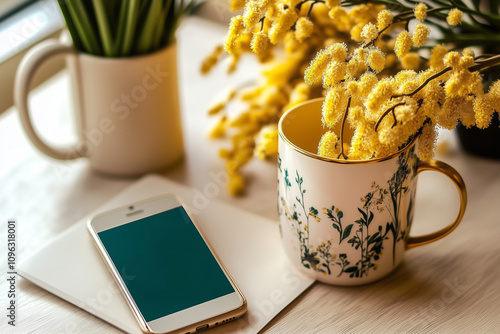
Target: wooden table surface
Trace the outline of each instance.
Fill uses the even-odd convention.
[[[468,208],[461,224],[449,237],[432,244],[409,251],[404,262],[393,274],[374,284],[358,287],[338,287],[316,283],[287,308],[264,329],[268,333],[500,333],[500,169],[500,162],[471,156],[459,150],[453,133],[444,133],[441,142],[448,144],[447,154],[437,157],[456,168],[464,178],[469,194]],[[7,259],[5,247],[8,219],[15,219],[17,224],[17,262],[28,257],[49,240],[134,182],[130,179],[104,177],[91,171],[84,159],[71,162],[60,162],[45,157],[33,148],[22,129],[14,107],[0,117],[0,210],[2,222],[0,230],[1,260],[0,306],[4,311],[0,323],[0,333],[115,333],[120,331],[99,319],[21,278],[17,280],[18,310],[15,329],[7,325]],[[206,137],[207,127],[216,120],[206,117],[207,107],[218,93],[231,85],[237,86],[258,78],[258,68],[252,57],[244,57],[237,73],[229,78],[225,73],[228,63],[224,61],[209,77],[199,75],[199,64],[215,45],[223,40],[227,27],[196,18],[190,18],[181,27],[178,34],[180,87],[182,96],[186,157],[182,164],[164,173],[165,176],[203,191],[214,173],[223,170],[223,162],[217,158],[217,149],[229,143],[208,141]],[[32,114],[38,129],[50,142],[59,143],[74,139],[69,96],[70,88],[67,73],[63,71],[31,94]],[[458,195],[453,185],[443,176],[436,173],[424,173],[419,176],[419,185],[413,234],[425,233],[446,225],[455,217],[458,206]],[[215,198],[276,220],[276,165],[272,162],[252,161],[245,170],[250,183],[246,196],[234,199],[221,189]]]

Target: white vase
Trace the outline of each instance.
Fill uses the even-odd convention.
[[[76,51],[73,47],[56,40],[50,40],[37,45],[26,54],[18,69],[14,90],[15,100],[23,126],[29,138],[40,151],[53,158],[61,160],[68,160],[83,157],[87,158],[92,169],[99,172],[121,176],[134,176],[162,170],[180,160],[183,155],[183,142],[177,76],[177,48],[175,44],[154,53],[141,56],[121,58],[110,58],[98,57]],[[57,55],[66,55],[73,88],[79,141],[75,146],[64,149],[54,147],[44,142],[37,134],[30,119],[27,100],[31,80],[36,69],[47,60]]]

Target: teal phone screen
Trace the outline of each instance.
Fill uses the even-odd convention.
[[[169,315],[182,310],[226,295],[235,291],[183,207],[179,206],[170,210],[98,233],[101,240],[141,312],[147,322]]]

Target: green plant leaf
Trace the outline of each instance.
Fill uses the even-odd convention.
[[[166,0],[166,3],[165,3],[160,16],[158,24],[154,33],[154,41],[153,41],[155,49],[159,49],[165,46],[167,45],[162,45],[162,42],[163,34],[168,33],[169,33],[168,29],[164,28],[167,26],[167,16],[171,7],[173,0]],[[279,163],[279,168],[281,172],[281,163]],[[281,162],[281,159],[278,161]]]
[[[335,228],[340,234],[341,232],[339,226],[335,223],[332,224],[333,228]]]
[[[364,211],[359,208],[357,208],[358,210],[362,215],[365,221],[367,220],[367,215]]]
[[[113,44],[113,49],[112,53],[118,56],[121,56],[121,47],[123,43],[125,32],[125,27],[127,16],[128,4],[130,0],[123,0],[120,5],[119,14],[119,16],[117,22],[116,33],[115,38]]]
[[[111,57],[115,56],[114,51],[112,40],[112,36],[110,26],[108,20],[106,11],[104,3],[102,0],[92,0],[97,21],[98,29],[101,39],[104,51],[104,55]]]
[[[159,23],[159,21],[162,17],[162,4],[163,0],[152,0],[149,5],[146,17],[141,23],[142,25],[141,31],[139,32],[138,37],[134,50],[139,54],[146,53],[152,50],[155,43],[155,30]]]
[[[102,51],[96,34],[90,20],[87,10],[84,6],[83,2],[79,1],[67,1],[67,6],[71,19],[74,24],[76,31],[80,38],[82,43],[84,52],[86,52],[95,55],[102,55]]]
[[[72,19],[71,20],[71,15],[67,6],[67,1],[63,0],[58,0],[58,3],[66,23],[66,26],[71,36],[73,43],[74,46],[77,50],[84,51],[84,47],[75,25]]]
[[[137,19],[139,14],[139,10],[140,0],[128,0],[127,3],[124,40],[121,49],[121,55],[125,56],[129,55],[132,49],[134,40],[134,36],[136,29]]]
[[[370,211],[370,213],[367,223],[368,226],[372,221],[374,217],[374,215],[372,211]]]
[[[347,226],[344,231],[343,235],[342,240],[346,239],[350,235],[352,227],[353,227],[353,224],[351,224]]]
[[[359,269],[355,266],[353,266],[346,268],[344,271],[344,272],[351,273],[355,272]]]

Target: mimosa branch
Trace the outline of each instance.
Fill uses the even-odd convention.
[[[376,124],[375,127],[375,132],[379,131],[378,130],[378,128],[383,119],[390,113],[392,113],[394,121],[393,125],[391,126],[393,127],[397,125],[397,121],[395,113],[395,108],[406,104],[406,102],[401,102],[393,106],[384,112],[384,113],[380,118]]]
[[[346,161],[348,158],[344,151],[344,129],[348,114],[351,102],[351,96],[349,96],[348,101],[345,112],[344,113],[341,128],[340,138],[341,140],[341,151],[337,157],[337,159],[341,157],[342,156]]]
[[[486,68],[500,64],[500,54],[488,58],[483,60],[477,60],[475,64],[467,69],[471,72],[479,71]],[[451,67],[447,67],[442,70],[436,73],[425,80],[421,85],[411,92],[406,94],[392,95],[391,99],[395,98],[404,97],[410,97],[416,94],[424,88],[428,83],[453,69]],[[385,111],[377,122],[375,128],[376,133],[379,126],[382,121],[391,111],[394,118],[394,123],[392,126],[393,128],[397,124],[397,120],[395,116],[394,110],[397,106],[404,105],[406,102],[401,102],[391,107]]]

